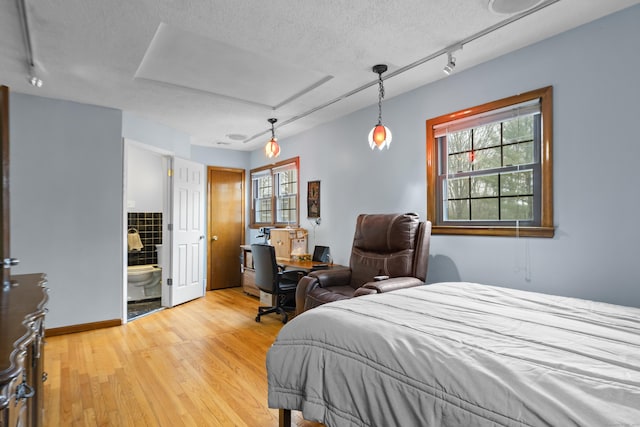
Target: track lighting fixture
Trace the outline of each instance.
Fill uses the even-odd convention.
[[[34,66],[30,66],[28,78],[29,83],[33,86],[39,88],[43,86],[43,81],[37,75],[35,71],[35,67]]]
[[[382,114],[382,100],[384,97],[384,89],[382,75],[387,69],[387,65],[383,64],[372,66],[372,71],[378,74],[379,91],[378,96],[378,122],[370,132],[368,138],[369,144],[372,150],[377,147],[381,151],[385,146],[388,150],[392,139],[392,134],[389,128],[383,125],[381,120]]]
[[[446,75],[450,75],[453,71],[456,65],[455,61],[455,57],[452,56],[452,52],[450,50],[447,54],[448,61],[443,70],[443,71]]]
[[[277,122],[276,118],[271,118],[267,120],[271,125],[271,134],[272,134],[271,138],[267,143],[265,147],[265,153],[268,158],[278,157],[280,153],[280,147],[275,136],[274,124]]]
[[[29,21],[27,13],[26,0],[18,0],[17,3],[24,42],[25,42],[26,63],[28,70],[27,79],[32,86],[39,88],[43,86],[43,80],[37,76],[36,69],[32,40],[29,27]]]

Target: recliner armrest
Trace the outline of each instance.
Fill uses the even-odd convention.
[[[348,268],[344,268],[342,269],[338,269],[320,270],[314,271],[308,274],[308,276],[313,277],[317,279],[320,287],[338,286],[350,283],[351,277],[351,270]]]
[[[353,296],[360,296],[375,293],[383,293],[395,290],[417,286],[426,284],[425,282],[413,277],[397,277],[395,278],[391,278],[386,280],[370,282],[366,283],[356,290]]]
[[[317,287],[340,285],[344,283],[349,283],[351,275],[351,270],[347,268],[343,269],[334,269],[313,271],[299,280],[296,291],[296,314],[300,314],[305,311],[305,305],[307,294]]]
[[[318,287],[319,283],[317,278],[308,275],[301,278],[297,285],[295,298],[296,300],[296,315],[298,315],[305,311],[305,302],[307,294],[312,290]]]

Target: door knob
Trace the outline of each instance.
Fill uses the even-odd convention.
[[[213,241],[217,241],[218,240],[218,236],[217,235],[213,235],[211,240]]]

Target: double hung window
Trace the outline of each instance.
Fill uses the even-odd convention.
[[[283,161],[276,164],[251,170],[251,226],[257,227],[264,226],[299,225],[299,202],[299,158],[295,158]]]
[[[551,177],[551,88],[548,87],[427,121],[428,216],[432,223],[434,234],[465,234],[553,236]]]

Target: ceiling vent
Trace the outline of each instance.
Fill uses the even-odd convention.
[[[524,11],[533,7],[537,5],[543,1],[541,0],[489,0],[488,7],[490,11],[496,14],[515,14]]]

